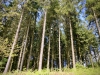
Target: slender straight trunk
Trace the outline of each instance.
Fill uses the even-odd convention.
[[[33,34],[32,36],[31,44],[30,48],[30,52],[28,57],[27,66],[27,71],[29,69],[29,65],[31,57],[33,45]]]
[[[53,50],[52,51],[52,55],[51,66],[51,72],[53,69],[53,61],[54,57]]]
[[[11,61],[9,71],[11,71],[13,62],[13,59],[11,59]]]
[[[54,45],[54,38],[53,40],[53,44],[52,51],[51,55],[52,53],[51,58],[52,58],[51,61],[51,71],[53,71],[54,65],[53,67],[54,61],[54,48],[55,50]]]
[[[73,67],[74,69],[75,67],[75,59],[74,48],[73,40],[73,36],[72,32],[73,34],[72,29],[71,20],[69,18],[70,30],[71,42],[72,55]]]
[[[18,61],[17,70],[19,70],[20,65],[22,57],[23,50],[24,46],[24,41],[25,35],[24,35],[22,44],[20,53]]]
[[[98,65],[100,65],[100,54],[98,57]]]
[[[47,11],[45,11],[44,14],[44,20],[43,29],[42,36],[41,45],[40,52],[39,65],[38,70],[41,71],[42,67],[42,63],[43,53],[44,45],[44,41],[45,33],[46,23]]]
[[[96,50],[94,49],[93,49],[95,57],[96,62],[98,63],[99,52],[97,48]],[[99,65],[100,64],[95,65],[98,67]]]
[[[97,17],[95,13],[94,9],[92,9],[93,11],[94,16],[96,24],[97,29],[98,31],[99,37],[100,39],[100,29]]]
[[[36,63],[37,61],[36,68],[40,67],[39,66],[39,57],[38,55],[37,59]],[[38,54],[39,56],[39,53]]]
[[[22,58],[20,66],[20,72],[22,69],[23,63],[25,55],[26,46],[28,37],[29,29],[29,25],[27,31],[26,37],[25,40],[24,44],[25,42],[24,46]]]
[[[48,50],[48,54],[47,65],[47,70],[49,70],[49,66],[50,54],[50,34],[49,36],[49,43]]]
[[[14,40],[10,53],[6,66],[4,71],[3,74],[7,73],[11,60],[11,57],[13,53],[14,48],[16,44],[19,32],[22,20],[23,14],[23,12],[22,12],[19,22],[18,26]]]
[[[70,64],[70,60],[69,49],[67,52],[67,68],[69,68]]]
[[[60,42],[60,24],[59,26],[59,68],[61,71],[61,53]]]
[[[32,38],[31,43],[30,50],[27,63],[27,69],[28,71],[30,64],[29,66],[31,57],[33,46],[33,39],[34,35],[32,33]],[[33,32],[34,34],[34,29],[36,24],[37,12],[36,11],[34,18],[35,18],[34,21]]]
[[[94,68],[93,59],[92,61],[92,56],[93,55],[89,54],[90,60],[92,67],[93,68]]]
[[[96,63],[97,61],[97,54],[94,48],[93,50],[95,58]]]
[[[80,46],[78,44],[79,47],[77,49],[77,60],[80,61]]]
[[[34,59],[32,67],[32,70],[33,72],[36,66],[36,62],[37,63]]]
[[[87,55],[85,55],[85,60],[86,66],[87,68],[88,62]]]
[[[81,51],[79,46],[79,61],[82,65],[82,56],[80,51]]]
[[[65,58],[64,54],[61,54],[61,66],[63,69],[64,65],[64,56]]]

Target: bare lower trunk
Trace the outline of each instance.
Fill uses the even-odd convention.
[[[54,50],[53,52],[54,48],[53,48],[52,52],[52,56],[51,65],[51,71],[53,71],[53,67],[54,59]]]
[[[47,12],[45,10],[44,15],[44,22],[43,27],[42,38],[41,45],[40,52],[39,65],[38,70],[41,71],[42,67],[42,61],[43,55],[44,43],[45,32],[46,24],[46,20]]]
[[[22,58],[20,66],[20,72],[22,70],[23,62],[24,60],[26,47],[27,41],[29,30],[29,25],[28,27],[26,37],[25,41],[24,44],[25,42],[24,46]]]
[[[48,54],[47,65],[47,70],[49,70],[49,66],[50,54],[50,34],[49,36],[49,43],[48,50]]]
[[[98,57],[98,65],[100,65],[100,54]]]
[[[94,68],[93,59],[92,61],[92,56],[93,55],[89,54],[90,60],[92,67],[93,68]]]
[[[13,51],[17,41],[18,35],[20,28],[22,20],[23,14],[23,12],[22,12],[18,26],[14,40],[10,53],[6,66],[4,71],[3,74],[7,73],[10,63],[12,54],[13,54]]]
[[[59,68],[61,71],[61,53],[60,42],[60,25],[59,27]]]
[[[29,65],[31,57],[33,45],[33,36],[32,34],[31,46],[30,47],[30,51],[27,64],[27,71],[29,69]]]
[[[71,67],[70,66],[70,58],[69,49],[67,52],[67,68]]]
[[[73,34],[72,29],[71,20],[69,18],[70,22],[69,20],[70,28],[70,33],[71,39],[71,43],[72,55],[73,67],[74,69],[75,67],[75,57],[74,50],[73,37],[72,32]]]
[[[11,59],[11,61],[9,71],[11,71],[13,62],[13,59]]]
[[[36,68],[38,68],[39,64],[39,56],[38,55],[37,59],[36,63],[37,62]],[[39,55],[39,53],[37,54]]]
[[[24,37],[25,37],[24,35],[23,40],[20,53],[18,61],[17,70],[19,70],[20,65],[22,57],[23,50],[24,44]]]

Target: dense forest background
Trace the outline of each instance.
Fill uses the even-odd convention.
[[[92,68],[100,66],[100,0],[0,0],[0,72],[7,73],[8,71],[19,70],[21,71],[24,70],[32,69],[32,71],[36,70],[40,71],[43,69],[47,69],[51,71],[55,69],[60,69],[58,70],[63,71],[63,68],[77,68],[76,64],[77,65],[82,65],[85,67],[92,67]]]

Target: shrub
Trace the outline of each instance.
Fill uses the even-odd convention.
[[[76,69],[83,68],[81,69],[85,68],[82,64],[78,63],[76,63]]]

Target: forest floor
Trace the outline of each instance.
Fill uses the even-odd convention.
[[[38,71],[30,71],[32,70],[24,71],[20,71],[22,72],[16,71],[10,72],[5,75],[100,75],[100,67],[96,68],[85,68],[71,69],[67,69],[63,71],[59,71],[55,70],[50,72],[50,71],[45,70],[45,69],[40,72]],[[2,73],[0,74],[1,75],[2,75]]]

